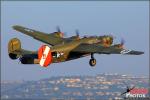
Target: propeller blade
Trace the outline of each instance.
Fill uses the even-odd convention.
[[[61,32],[60,27],[58,25],[56,28],[57,32]]]
[[[117,38],[113,35],[112,34],[114,33],[109,33],[111,34],[107,35],[113,39],[115,39]]]
[[[80,37],[79,36],[79,30],[74,31],[76,32],[76,36]]]
[[[125,41],[122,37],[121,41],[121,45],[124,45]]]
[[[65,32],[63,33],[66,38],[67,36],[67,32]]]

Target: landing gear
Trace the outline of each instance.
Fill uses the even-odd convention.
[[[90,59],[89,63],[91,67],[94,67],[96,64],[96,59]]]
[[[90,66],[93,67],[96,65],[96,59],[95,59],[93,54],[91,54],[91,58],[89,62]]]

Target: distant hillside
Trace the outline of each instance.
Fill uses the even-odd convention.
[[[29,99],[66,99],[83,99],[113,99],[115,98],[120,99],[125,97],[120,94],[125,91],[126,91],[126,87],[129,86],[129,87],[134,86],[138,88],[148,88],[148,78],[144,77],[136,77],[127,75],[111,74],[98,74],[100,75],[92,76],[67,76],[51,77],[49,78],[36,81],[2,81],[1,84],[1,99],[10,99],[8,98],[15,99],[22,99],[20,98]]]

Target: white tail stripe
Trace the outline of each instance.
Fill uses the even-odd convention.
[[[40,65],[43,66],[47,57],[48,53],[49,53],[50,49],[47,45],[44,51],[40,60]]]

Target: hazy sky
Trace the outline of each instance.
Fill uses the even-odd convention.
[[[92,1],[86,2],[74,1],[70,2],[66,1],[59,2],[49,1],[24,1],[20,2],[16,1],[11,2],[9,1],[3,1],[1,5],[1,58],[1,76],[2,80],[36,80],[53,76],[64,75],[95,75],[101,73],[112,73],[127,74],[139,76],[144,75],[148,76],[149,74],[149,38],[149,5],[148,1],[124,1],[120,2],[116,1],[106,1],[108,2],[100,1]],[[119,43],[121,38],[124,38],[126,42],[125,44],[126,48],[135,50],[144,51],[146,54],[138,56],[112,55],[101,55],[95,54],[95,58],[97,59],[97,64],[94,69],[89,66],[89,62],[90,56],[83,58],[67,62],[52,64],[47,68],[44,68],[39,65],[25,65],[19,64],[19,60],[11,60],[8,56],[7,49],[7,45],[10,39],[16,37],[20,39],[22,43],[22,48],[30,50],[37,50],[43,43],[40,42],[32,38],[14,30],[11,27],[16,24],[41,31],[49,33],[56,31],[56,26],[60,25],[60,27],[63,32],[67,32],[67,36],[71,36],[75,34],[75,30],[78,29],[81,36],[88,35],[96,35],[113,34],[116,38],[114,43]]]

